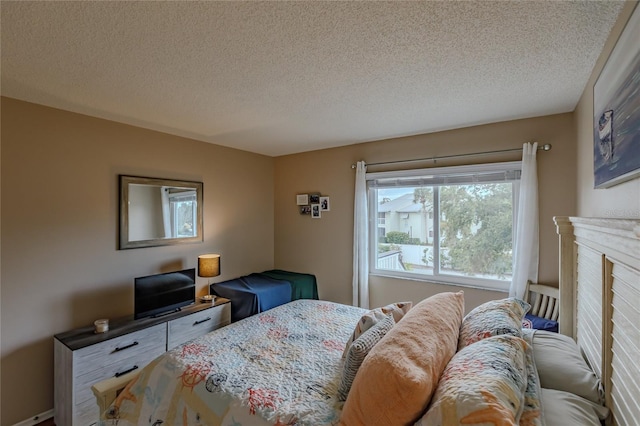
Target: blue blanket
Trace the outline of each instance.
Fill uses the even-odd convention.
[[[252,315],[262,312],[291,301],[292,292],[290,283],[285,280],[274,279],[260,274],[252,274],[238,278],[211,285],[211,293],[231,300],[231,321],[235,322]]]
[[[319,299],[318,295],[317,284],[315,275],[309,274],[286,271],[277,269],[265,271],[260,275],[264,275],[270,278],[287,281],[291,284],[292,290],[292,300],[305,299],[313,299],[317,300]]]

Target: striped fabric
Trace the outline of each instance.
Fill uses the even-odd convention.
[[[345,359],[341,381],[338,391],[338,400],[345,401],[357,372],[364,359],[369,352],[395,324],[394,316],[389,313],[383,320],[379,321],[357,338],[350,346]]]
[[[387,316],[392,314],[395,323],[399,322],[402,318],[412,307],[413,303],[409,301],[404,302],[399,302],[376,308],[368,311],[361,317],[356,326],[352,335],[345,346],[345,348],[342,357],[346,358],[349,349],[352,343],[361,335]]]

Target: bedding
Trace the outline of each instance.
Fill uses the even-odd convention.
[[[400,302],[387,305],[383,307],[375,308],[365,313],[360,319],[356,325],[354,330],[345,347],[343,354],[343,358],[347,356],[348,351],[352,343],[359,337],[369,329],[374,326],[380,321],[384,319],[389,315],[392,315],[395,323],[399,322],[406,313],[410,310],[413,305],[412,302]]]
[[[463,292],[438,294],[422,301],[407,311],[390,310],[350,344],[346,343],[358,325],[371,311],[324,301],[298,300],[242,320],[178,347],[153,361],[120,394],[106,412],[101,425],[167,424],[255,426],[278,425],[383,425],[387,426],[413,424],[428,426],[452,424],[485,424],[495,417],[503,425],[535,426],[576,425],[584,418],[587,425],[606,417],[608,411],[600,403],[600,384],[585,362],[571,338],[542,330],[512,329],[528,306],[514,298],[493,301],[478,307],[463,319],[464,305]],[[341,358],[346,345],[347,357]]]
[[[522,322],[524,317],[531,305],[519,299],[510,297],[504,299],[489,301],[471,310],[463,319],[460,331],[460,336],[458,344],[458,350],[485,338],[496,335],[507,334],[513,335],[517,337],[522,337]]]
[[[462,346],[447,366],[441,377],[435,394],[425,415],[417,422],[416,426],[435,426],[454,424],[483,424],[498,421],[500,425],[545,426],[540,383],[533,352],[533,330],[517,330],[513,328],[528,306],[518,299],[510,298],[485,303],[473,310],[463,319],[458,346]]]
[[[425,415],[417,422],[415,426],[438,425],[476,424],[493,423],[499,420],[502,425],[518,425],[523,414],[525,389],[527,385],[526,351],[527,343],[521,338],[506,334],[493,336],[468,346],[456,353],[443,372],[429,408]]]
[[[428,411],[416,424],[417,426],[457,424],[483,424],[491,416],[496,416],[502,425],[537,426],[600,426],[609,415],[609,409],[600,404],[600,382],[589,368],[572,339],[566,336],[540,330],[523,329],[522,338],[528,343],[524,347],[527,376],[521,415],[517,422],[509,416],[507,406],[516,406],[517,399],[513,398],[513,405],[499,401],[506,396],[504,392],[491,392],[490,388],[514,389],[516,381],[521,381],[522,371],[511,367],[511,374],[500,377],[500,372],[487,376],[487,371],[511,365],[513,357],[502,358],[500,351],[495,352],[496,339],[519,339],[508,334],[489,337],[466,347],[457,353],[445,369]],[[484,399],[478,399],[476,391],[479,386],[483,386]],[[543,377],[546,385],[558,388],[550,389],[541,387]],[[594,389],[596,393],[595,402],[578,395],[585,395],[594,399]],[[509,386],[503,383],[512,381]]]
[[[602,404],[604,400],[602,386],[600,381],[583,357],[577,344],[568,336],[550,332],[539,330],[533,334],[533,349],[542,388],[552,389],[569,392],[584,398],[596,404]]]
[[[525,389],[523,411],[520,423],[523,426],[545,426],[545,421],[546,417],[544,412],[542,400],[542,393],[539,375],[534,353],[534,337],[535,331],[523,329],[523,338],[527,343],[525,350],[525,355],[527,375],[527,384]]]
[[[142,370],[137,379],[129,384],[108,410],[103,425],[124,426],[138,424],[138,419],[149,419],[151,424],[226,425],[266,425],[270,424],[329,425],[337,423],[341,404],[337,399],[343,348],[356,323],[366,310],[359,308],[327,302],[303,299],[289,303],[229,325],[169,351]]]
[[[391,329],[395,324],[394,317],[390,314],[370,328],[368,329],[353,342],[347,344],[347,355],[344,364],[340,386],[338,392],[338,399],[345,402],[353,381],[358,370],[365,358],[371,350]]]
[[[553,332],[558,332],[559,326],[558,322],[554,320],[544,318],[534,315],[527,313],[524,318],[522,323],[522,327],[524,328],[542,330]]]
[[[231,321],[236,322],[242,319],[284,304],[290,302],[292,292],[290,282],[285,280],[271,278],[262,274],[252,274],[242,277],[213,284],[210,287],[211,294],[223,297],[231,300]]]
[[[317,283],[315,275],[309,274],[292,272],[278,269],[271,270],[265,271],[260,274],[274,279],[289,281],[292,291],[291,300],[306,299],[312,299],[319,300],[318,296]]]
[[[546,426],[602,426],[601,421],[608,417],[609,410],[601,405],[597,404],[571,393],[552,389],[547,389],[543,388],[541,393],[543,403],[545,410]]]
[[[459,331],[464,309],[464,297],[462,292],[456,293],[440,293],[423,300],[410,309],[394,327],[373,347],[357,372],[343,409],[340,424],[350,426],[364,425],[371,426],[379,425],[383,426],[410,424],[418,420],[425,410],[438,383],[439,378],[446,365],[456,352]]]

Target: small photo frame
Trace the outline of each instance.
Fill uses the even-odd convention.
[[[314,218],[321,218],[321,215],[320,204],[312,204],[310,205],[311,211],[311,217]]]
[[[300,206],[299,211],[301,215],[310,215],[311,213],[311,206],[309,205],[302,205],[304,206]]]
[[[297,194],[296,197],[296,204],[301,206],[308,205],[309,203],[309,195],[307,194]]]
[[[309,194],[309,204],[319,204],[320,200],[320,194],[318,193],[312,193],[314,194]]]
[[[323,211],[330,211],[330,201],[329,197],[321,197],[319,198],[320,210]]]

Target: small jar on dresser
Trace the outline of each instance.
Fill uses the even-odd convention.
[[[231,313],[230,300],[218,297],[214,302],[199,303],[183,308],[179,311],[162,316],[135,320],[131,317],[109,322],[108,332],[96,333],[94,326],[81,328],[54,335],[54,418],[57,425],[89,426],[97,423],[99,416],[97,403],[91,389],[93,384],[111,377],[118,377],[143,367],[158,356],[179,345],[230,323]]]

